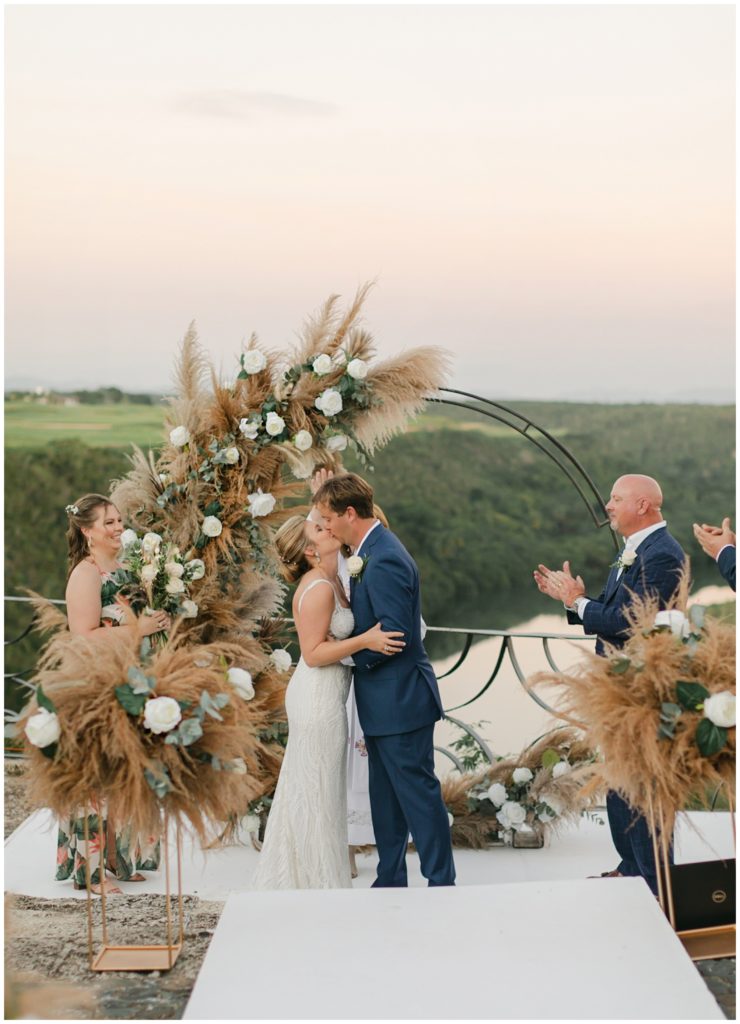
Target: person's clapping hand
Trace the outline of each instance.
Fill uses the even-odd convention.
[[[534,573],[534,579],[540,591],[555,599],[561,601],[566,607],[572,607],[577,599],[585,595],[585,584],[580,576],[573,577],[568,560],[563,563],[563,570],[551,570],[541,563]]]
[[[728,545],[736,546],[736,537],[730,526],[730,518],[724,518],[721,527],[705,524],[693,523],[693,530],[695,537],[706,554],[715,559],[723,548]]]

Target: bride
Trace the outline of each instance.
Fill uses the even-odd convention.
[[[348,731],[345,707],[352,669],[339,661],[365,648],[390,656],[405,647],[400,632],[383,632],[380,623],[361,635],[351,637],[354,620],[337,573],[340,542],[324,529],[318,512],[314,509],[307,519],[295,515],[282,526],[274,538],[286,581],[298,584],[292,606],[302,655],[286,691],[289,738],[267,826],[258,868],[252,881],[252,889],[337,888],[351,887],[347,831],[346,758]]]

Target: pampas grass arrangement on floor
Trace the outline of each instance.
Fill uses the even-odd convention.
[[[48,606],[41,613],[42,626],[56,630],[41,659],[35,683],[42,686],[21,720],[22,729],[44,701],[61,729],[58,742],[42,750],[28,742],[32,798],[63,816],[93,802],[105,801],[109,817],[152,833],[158,828],[162,809],[189,822],[203,836],[246,813],[250,805],[274,789],[283,749],[274,738],[284,717],[284,692],[290,676],[271,655],[281,631],[278,615],[287,591],[278,574],[271,535],[289,514],[284,499],[307,495],[306,477],[317,467],[341,468],[341,450],[352,444],[365,461],[424,406],[425,399],[445,383],[450,358],[442,349],[418,348],[376,364],[373,338],[361,324],[361,311],[370,286],[364,285],[344,312],[333,295],[303,327],[295,349],[289,354],[262,349],[253,336],[241,354],[231,380],[219,380],[191,328],[184,339],[176,371],[177,395],[171,400],[165,444],[157,454],[134,451],[131,471],[114,485],[111,497],[128,525],[140,533],[155,533],[190,559],[197,557],[205,564],[205,576],[189,585],[189,596],[197,605],[197,616],[178,619],[166,643],[144,657],[136,644],[108,629],[103,637],[71,636]],[[190,720],[188,742],[175,742],[174,728],[157,733],[146,727],[142,713],[129,713],[116,694],[133,679],[150,678],[149,698],[168,697],[180,703],[184,720],[204,701],[217,714],[201,709],[202,735],[192,740],[199,727]],[[234,667],[250,674],[254,695],[239,693],[227,676]]]

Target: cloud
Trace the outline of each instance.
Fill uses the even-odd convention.
[[[275,93],[234,90],[216,90],[180,96],[175,102],[175,108],[178,112],[193,114],[197,116],[244,120],[263,115],[274,115],[282,117],[325,117],[335,115],[340,109],[335,104]]]

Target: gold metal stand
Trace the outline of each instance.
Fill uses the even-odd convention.
[[[695,961],[736,956],[736,925],[732,924],[701,928],[695,928],[681,931],[676,928],[676,917],[671,880],[669,850],[669,843],[666,834],[662,812],[658,811],[658,823],[651,803],[649,807],[648,822],[652,838],[657,874],[658,898],[661,906],[691,959]],[[735,830],[732,792],[729,796],[731,821],[734,835]],[[660,842],[658,841],[656,823],[659,827]]]
[[[97,953],[94,952],[90,857],[86,856],[86,873],[89,968],[94,971],[159,971],[171,969],[181,952],[184,940],[184,914],[183,910],[181,830],[179,820],[176,827],[177,886],[178,910],[178,939],[173,943],[173,928],[171,898],[169,844],[169,817],[165,811],[163,826],[164,861],[165,865],[167,945],[113,945],[108,942],[106,895],[104,845],[101,841],[101,860],[99,873],[101,881],[101,912],[102,944]],[[85,809],[84,832],[86,846],[89,851],[89,830],[87,809]]]

